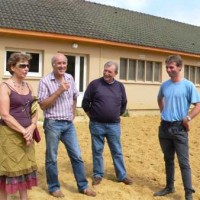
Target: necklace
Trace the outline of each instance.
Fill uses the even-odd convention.
[[[23,81],[20,83],[19,83],[12,78],[11,79],[15,88],[22,90],[23,90],[25,85],[24,81]]]

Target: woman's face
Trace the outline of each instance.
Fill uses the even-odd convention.
[[[20,77],[18,78],[24,79],[27,75],[27,74],[29,71],[30,66],[28,60],[20,60],[20,61],[15,64],[17,65],[12,66],[13,75]]]

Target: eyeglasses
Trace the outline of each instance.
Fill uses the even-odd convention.
[[[21,64],[17,64],[18,67],[23,69],[27,67],[29,70],[30,66],[29,64],[19,63]]]

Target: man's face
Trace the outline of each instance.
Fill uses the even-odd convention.
[[[179,75],[181,71],[181,67],[176,65],[176,63],[174,62],[170,62],[172,63],[167,63],[166,66],[166,70],[169,76],[169,77],[173,78],[178,76]]]
[[[67,60],[65,56],[63,55],[58,55],[56,58],[56,60],[54,64],[53,65],[53,70],[55,75],[60,76],[64,75],[65,71],[66,73],[67,67]]]
[[[115,76],[117,75],[115,65],[110,65],[112,66],[105,67],[103,73],[103,77],[105,81],[109,83],[113,82]]]

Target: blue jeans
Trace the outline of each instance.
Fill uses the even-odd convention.
[[[75,178],[77,183],[78,189],[80,191],[82,191],[88,187],[88,180],[87,182],[84,166],[84,164],[82,160],[80,148],[79,146],[75,128],[72,122],[64,120],[57,120],[45,119],[44,123],[44,127],[46,143],[46,162],[45,160],[46,173],[48,188],[49,192],[53,192],[60,189],[60,184],[58,178],[57,157],[58,147],[60,140],[64,144],[71,162]]]
[[[118,181],[122,181],[126,176],[126,171],[124,163],[123,155],[122,150],[120,139],[121,133],[120,128],[120,124],[118,123],[102,123],[91,121],[89,126],[91,135],[92,143],[93,164],[93,177],[103,177],[104,175],[104,165],[102,153],[104,148],[105,138],[107,139],[108,145],[109,146],[113,161],[115,169],[115,171]]]
[[[172,122],[174,123],[162,121],[160,126],[159,129],[159,140],[162,151],[164,155],[165,164],[166,176],[166,186],[170,188],[174,188],[174,182],[175,166],[174,162],[175,154],[176,152],[178,160],[182,176],[182,179],[185,191],[190,191],[194,192],[194,190],[192,186],[191,174],[191,170],[189,162],[189,153],[188,138],[188,134],[184,127],[183,126],[181,121],[179,122]]]

